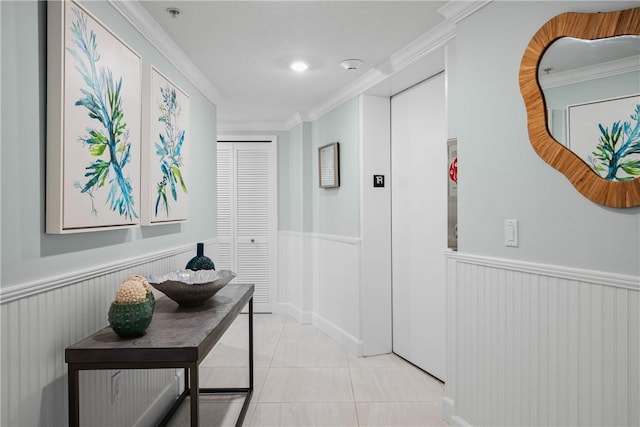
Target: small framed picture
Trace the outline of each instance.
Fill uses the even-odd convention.
[[[339,142],[334,142],[318,148],[319,181],[319,186],[322,188],[332,188],[339,187],[340,183],[339,176]]]

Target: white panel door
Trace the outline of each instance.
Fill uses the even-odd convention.
[[[391,99],[392,157],[391,183],[392,201],[392,284],[393,306],[393,351],[444,382],[446,370],[446,271],[444,253],[447,247],[447,135],[444,74],[440,74],[395,96]]]
[[[275,218],[275,189],[274,152],[272,142],[218,142],[218,228],[219,248],[218,261],[220,269],[230,269],[238,274],[233,283],[251,283],[255,284],[254,307],[255,312],[272,312],[274,276],[276,223]]]
[[[217,152],[217,220],[218,252],[215,264],[217,269],[223,269],[235,271],[234,254],[232,245],[233,241],[232,231],[234,228],[233,222],[234,206],[233,202],[234,198],[233,178],[233,144],[222,143],[218,143]]]

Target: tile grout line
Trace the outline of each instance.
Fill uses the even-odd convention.
[[[275,356],[277,350],[280,343],[280,338],[284,329],[284,326],[287,320],[287,317],[283,317],[282,321],[280,323],[280,331],[278,335],[277,341],[273,348],[273,352],[270,359],[268,364],[265,368],[266,372],[265,371],[264,379],[260,393],[256,395],[254,399],[252,399],[253,403],[253,411],[249,419],[242,423],[243,425],[252,426],[254,423],[255,418],[258,407],[258,404],[261,404],[260,400],[269,376],[269,372],[271,371],[271,365]],[[255,322],[254,324],[254,359],[255,357],[256,346],[255,343]],[[256,386],[255,381],[256,378],[255,373],[255,369],[256,367],[254,363],[254,385],[253,383],[254,391]]]
[[[280,325],[280,331],[277,338],[275,346],[267,367],[262,387],[259,394],[255,397],[254,404],[253,412],[247,425],[249,426],[253,425],[256,414],[258,404],[262,403],[260,400],[264,391],[265,385],[267,384],[267,380],[271,371],[272,367],[273,360],[278,349],[278,345],[280,344],[281,337],[284,330],[285,325],[289,319],[289,316],[283,316],[283,319]],[[254,353],[255,351],[255,341],[254,343]],[[254,379],[255,381],[255,374]],[[254,385],[255,388],[255,382]]]
[[[266,371],[264,383],[259,396],[257,396],[254,405],[254,410],[251,415],[248,425],[252,425],[257,421],[256,414],[257,405],[272,405],[339,404],[352,404],[355,411],[357,425],[359,426],[365,421],[360,418],[365,415],[359,413],[355,393],[354,379],[352,375],[354,369],[358,370],[363,369],[368,370],[378,368],[382,368],[386,370],[393,371],[398,370],[413,373],[412,365],[403,360],[400,366],[393,364],[393,366],[375,366],[361,365],[338,343],[347,359],[346,369],[348,369],[349,381],[351,392],[352,402],[337,402],[315,401],[311,402],[287,401],[262,402],[261,400],[264,394],[264,389],[268,379],[276,370],[283,369],[291,370],[308,369],[344,369],[344,366],[274,366],[275,358],[279,351],[279,346],[283,344],[284,330],[288,323],[286,318],[279,324],[279,331],[273,335],[276,339]],[[438,405],[438,402],[427,402],[420,400],[412,401],[393,401],[382,400],[378,401],[363,402],[373,404],[377,403],[386,404],[427,404]]]
[[[356,403],[355,392],[352,375],[351,374],[351,361],[349,357],[349,355],[347,355],[347,361],[349,378],[353,400],[354,410],[355,412],[357,425],[360,426],[360,418],[357,405]]]

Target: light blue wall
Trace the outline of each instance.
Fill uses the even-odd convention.
[[[278,230],[313,233],[352,237],[359,237],[360,232],[359,167],[359,106],[357,96],[311,122],[304,122],[285,132],[261,131],[244,131],[220,132],[226,135],[278,135]],[[320,189],[318,181],[318,147],[332,142],[340,142],[340,188]]]
[[[303,213],[302,224],[304,232],[312,232],[314,228],[313,224],[314,218],[313,214],[314,192],[317,188],[317,179],[314,175],[313,164],[315,158],[317,162],[317,150],[313,146],[313,125],[310,121],[302,124],[302,185],[302,197]]]
[[[303,212],[304,208],[303,189],[303,180],[304,166],[303,162],[304,134],[305,123],[301,123],[289,131],[288,158],[288,163],[286,179],[286,185],[288,189],[288,222],[282,225],[280,229],[285,229],[291,231],[302,232],[303,228]]]
[[[345,103],[312,122],[303,122],[288,131],[235,131],[221,132],[222,135],[276,135],[278,139],[278,231],[307,232],[354,237],[359,237],[359,175],[358,106],[357,97]],[[339,189],[320,189],[318,182],[318,147],[334,141],[340,142],[341,184]]]
[[[1,141],[1,199],[2,269],[1,286],[4,288],[134,257],[172,247],[213,238],[216,234],[215,193],[216,183],[216,107],[162,56],[107,2],[88,2],[82,3],[107,26],[141,55],[143,62],[151,62],[191,96],[191,180],[188,184],[191,197],[189,221],[181,224],[67,235],[49,235],[44,233],[45,204],[46,100],[46,2],[4,2],[0,3],[1,26],[1,104],[2,118]]]
[[[225,135],[277,135],[278,141],[278,230],[324,234],[353,237],[359,237],[359,136],[358,123],[359,115],[357,98],[353,98],[345,103],[312,122],[304,122],[287,131],[280,132],[268,131],[242,131],[220,132]],[[320,189],[318,182],[318,147],[336,141],[340,143],[341,184],[339,188],[331,189]]]
[[[590,12],[621,9],[637,6],[637,2],[574,2],[494,1],[458,24],[456,39],[457,98],[452,102],[458,135],[459,159],[459,251],[466,253],[633,275],[640,275],[640,208],[614,209],[595,204],[578,193],[564,176],[543,162],[531,148],[527,132],[526,114],[518,83],[519,68],[524,50],[537,29],[555,15],[569,10]],[[507,248],[504,244],[504,219],[520,219],[520,248]]]
[[[312,123],[312,139],[311,168],[313,184],[313,232],[322,234],[355,237],[360,237],[360,205],[359,196],[360,180],[359,159],[360,155],[359,144],[359,109],[358,98],[353,98],[324,115]],[[340,187],[327,189],[319,188],[318,180],[317,149],[322,146],[333,142],[340,142]]]

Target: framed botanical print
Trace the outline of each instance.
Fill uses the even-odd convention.
[[[190,98],[186,93],[153,66],[149,65],[145,67],[143,83],[143,137],[142,186],[142,225],[154,225],[184,221],[188,219],[189,195],[189,154],[191,139],[189,127],[190,121]]]
[[[140,56],[79,4],[72,1],[48,2],[47,140],[46,232],[60,234],[130,227],[139,224],[140,206],[140,141],[141,63]]]

